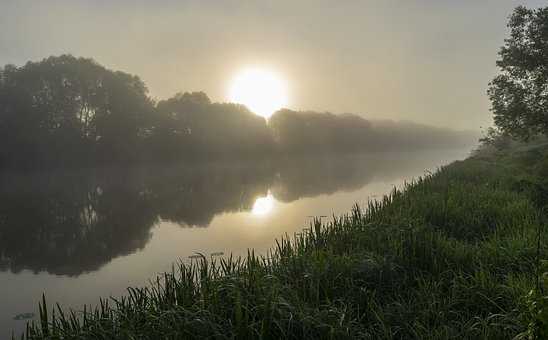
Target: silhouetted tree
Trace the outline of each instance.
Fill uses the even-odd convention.
[[[510,37],[506,39],[504,44],[499,53],[500,59],[496,62],[501,72],[491,83],[488,92],[491,101],[495,124],[504,133],[525,140],[537,134],[546,134],[548,130],[548,7],[536,9],[530,9],[520,6],[515,9],[509,20]]]
[[[147,90],[143,82],[137,77],[121,72],[113,72],[99,65],[90,59],[78,58],[68,55],[58,57],[51,57],[35,63],[31,62],[20,68],[9,66],[0,71],[0,137],[3,145],[0,155],[5,162],[14,162],[37,161],[43,162],[54,161],[71,162],[92,159],[95,154],[106,160],[127,160],[135,158],[140,149],[139,143],[150,133],[148,126],[154,103],[146,96]]]
[[[175,146],[167,152],[171,154],[176,153],[179,159],[184,155],[195,157],[220,157],[224,155],[229,157],[264,154],[273,151],[273,140],[264,118],[256,115],[242,105],[229,103],[212,103],[204,92],[200,92],[178,94],[171,98],[158,103],[157,110],[162,123],[155,132],[156,144],[158,148],[166,144]]]

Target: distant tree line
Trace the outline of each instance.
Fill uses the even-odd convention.
[[[230,103],[212,103],[204,92],[177,94],[171,98],[157,102],[150,97],[143,81],[136,76],[107,69],[91,59],[63,55],[45,59],[39,62],[29,62],[20,68],[9,64],[0,69],[0,167],[67,165],[145,161],[175,161],[231,157],[263,157],[292,153],[383,151],[393,149],[409,149],[442,148],[462,146],[474,140],[470,135],[449,130],[404,123],[373,122],[352,114],[335,115],[330,113],[298,112],[285,109],[275,113],[268,122],[242,105]]]

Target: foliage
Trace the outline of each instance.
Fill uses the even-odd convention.
[[[491,83],[488,92],[491,101],[495,124],[505,133],[524,140],[538,134],[546,134],[548,129],[548,38],[548,8],[530,9],[521,6],[516,8],[509,20],[510,37],[505,42],[499,53],[501,59],[496,62],[501,72]]]
[[[12,164],[28,163],[61,163],[82,162],[94,156],[108,160],[135,158],[140,148],[139,143],[147,133],[147,124],[153,109],[153,103],[147,96],[147,90],[143,82],[137,77],[121,72],[114,72],[106,69],[90,59],[76,58],[68,55],[57,57],[51,57],[36,63],[30,62],[22,67],[6,66],[0,73],[0,161]]]
[[[544,271],[542,274],[542,278],[539,286],[530,290],[526,297],[526,302],[528,309],[525,313],[525,321],[527,324],[527,330],[519,335],[518,338],[525,339],[544,339],[548,338],[548,295],[545,293],[548,292],[548,271]],[[544,270],[548,269],[545,261],[543,261]]]
[[[242,105],[227,103],[212,103],[205,93],[201,92],[178,94],[168,100],[160,101],[157,105],[157,113],[162,119],[155,132],[154,136],[157,140],[150,142],[157,148],[154,152],[158,155],[162,153],[166,145],[171,145],[177,154],[171,155],[176,159],[183,155],[189,157],[231,157],[236,154],[241,156],[252,155],[270,154],[274,148],[273,138],[264,118],[256,115]]]
[[[510,137],[502,133],[493,127],[489,127],[486,132],[484,136],[479,140],[482,144],[482,146],[491,146],[499,150],[505,149],[509,147],[512,141]]]

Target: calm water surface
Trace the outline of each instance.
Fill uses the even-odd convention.
[[[220,162],[189,166],[125,168],[107,168],[21,175],[7,174],[0,176],[0,330],[0,338],[22,331],[26,321],[13,319],[18,315],[35,311],[43,292],[50,303],[57,302],[64,306],[80,309],[85,304],[95,304],[100,296],[122,295],[128,286],[144,285],[157,274],[171,268],[171,264],[179,259],[186,260],[197,252],[208,254],[217,252],[245,254],[249,247],[263,253],[274,244],[275,237],[299,231],[308,224],[312,216],[337,215],[348,212],[354,204],[365,205],[368,200],[378,198],[393,188],[451,161],[466,157],[469,150],[405,153],[395,153],[337,157],[313,157],[270,162]]]

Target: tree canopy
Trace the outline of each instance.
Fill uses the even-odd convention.
[[[165,147],[167,143],[173,147],[169,152],[172,156],[179,157],[183,155],[190,157],[216,157],[239,155],[246,156],[273,152],[273,140],[265,119],[256,115],[243,105],[228,103],[213,103],[204,92],[194,92],[192,93],[180,93],[171,98],[161,101],[157,105],[157,114],[160,121],[155,134],[157,141],[155,145],[159,154],[166,151]]]
[[[1,145],[0,156],[4,162],[24,162],[31,161],[52,162],[64,162],[81,161],[87,158],[98,157],[108,160],[119,159],[127,159],[135,155],[140,148],[139,141],[150,132],[148,128],[154,106],[147,94],[147,90],[143,82],[137,77],[121,72],[110,71],[90,59],[78,58],[68,55],[57,57],[51,57],[39,62],[30,62],[19,68],[9,65],[0,70],[0,137]]]
[[[496,62],[501,71],[490,84],[488,94],[491,99],[495,125],[504,133],[520,139],[526,140],[532,136],[548,133],[548,7],[536,9],[530,9],[520,6],[515,9],[508,22],[510,33],[499,53],[500,59]]]

